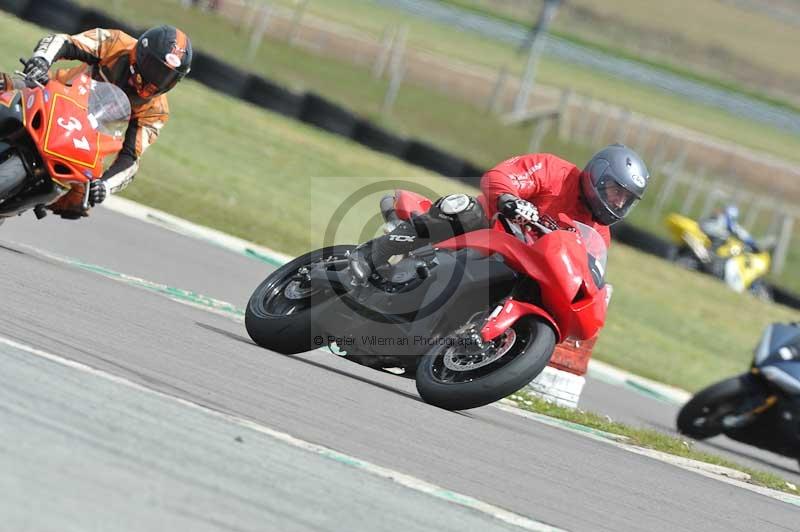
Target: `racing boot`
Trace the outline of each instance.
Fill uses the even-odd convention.
[[[353,276],[353,284],[364,286],[377,267],[387,264],[389,259],[395,255],[403,255],[425,244],[424,240],[419,238],[412,224],[408,222],[401,222],[389,233],[364,243],[351,252],[349,259],[351,272]]]

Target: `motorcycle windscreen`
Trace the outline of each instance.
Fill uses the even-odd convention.
[[[89,100],[88,119],[93,128],[100,132],[118,139],[123,138],[130,119],[131,111],[129,99],[121,89],[112,84],[101,82],[97,82],[92,85]]]
[[[597,231],[585,224],[575,221],[574,224],[589,257],[589,268],[592,274],[594,281],[598,288],[602,288],[605,283],[604,279],[606,270],[608,249],[604,239]]]

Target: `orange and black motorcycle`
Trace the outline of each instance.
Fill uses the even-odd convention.
[[[32,209],[38,218],[45,217],[48,209],[65,217],[75,218],[86,214],[89,208],[89,182],[101,177],[106,160],[120,151],[130,115],[130,103],[123,91],[112,84],[96,81],[83,74],[69,86],[52,79],[46,86],[26,78],[14,79],[14,86],[0,93],[0,222]]]

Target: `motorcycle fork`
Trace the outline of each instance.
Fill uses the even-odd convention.
[[[777,395],[769,395],[764,402],[764,403],[749,411],[748,412],[733,416],[726,416],[723,419],[723,424],[728,428],[734,428],[743,426],[748,424],[755,418],[776,404],[778,400]]]

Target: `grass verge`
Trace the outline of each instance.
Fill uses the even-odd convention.
[[[663,452],[673,455],[740,471],[750,475],[750,483],[799,496],[798,488],[776,474],[752,469],[713,454],[693,449],[691,441],[651,429],[635,428],[594,413],[576,409],[561,407],[522,391],[509,397],[519,408],[624,437],[627,444]]]
[[[240,33],[233,24],[209,13],[177,8],[175,1],[133,0],[110,6],[104,0],[78,0],[81,4],[101,8],[138,25],[168,22],[178,25],[191,35],[196,47],[213,52],[227,60],[294,86],[316,90],[364,115],[376,117],[386,90],[385,82],[373,80],[367,69],[353,67],[348,61],[318,57],[290,47],[280,40],[284,36],[270,36],[254,60],[245,61],[250,36]],[[746,120],[717,109],[693,103],[649,87],[611,77],[600,72],[545,57],[540,66],[538,80],[544,84],[573,88],[578,91],[633,110],[792,160],[800,160],[800,138],[765,125]],[[527,146],[529,132],[500,126],[497,122],[472,106],[452,104],[452,97],[405,84],[400,92],[395,115],[388,124],[390,128],[424,138],[471,158],[480,164],[492,164],[515,150],[515,146]],[[479,63],[495,69],[507,63],[513,70],[521,71],[524,65],[511,46],[465,31],[454,31],[452,27],[430,22],[401,11],[363,0],[328,0],[310,2],[307,12],[352,26],[379,37],[387,25],[406,24],[410,27],[410,40],[413,45],[439,52],[469,63]],[[272,0],[276,4],[293,7],[293,0]]]

